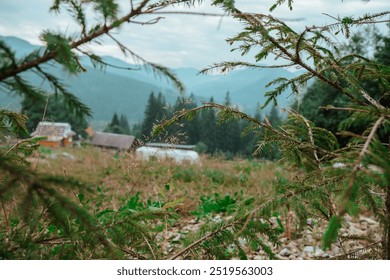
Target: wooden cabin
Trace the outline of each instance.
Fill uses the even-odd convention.
[[[137,144],[137,141],[135,137],[131,135],[117,134],[113,133],[99,132],[94,132],[92,137],[91,140],[91,144],[94,146],[102,148],[119,150],[122,151],[128,151],[132,149],[134,149]]]
[[[45,137],[46,139],[38,142],[41,146],[50,147],[64,147],[72,145],[73,136],[77,133],[71,130],[71,125],[68,123],[46,122],[39,122],[39,123],[35,131],[30,135],[33,137]]]

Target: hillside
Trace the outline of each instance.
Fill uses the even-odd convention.
[[[143,119],[146,103],[151,92],[162,92],[169,103],[173,103],[179,95],[164,78],[157,77],[152,73],[136,65],[129,64],[119,59],[105,56],[105,61],[113,65],[135,69],[130,71],[109,67],[104,71],[95,69],[87,57],[83,58],[84,65],[87,71],[77,76],[70,76],[61,69],[53,68],[49,71],[62,78],[64,83],[68,85],[71,91],[93,110],[93,123],[103,123],[110,120],[114,112],[126,115],[131,123],[136,123]],[[260,70],[246,69],[234,71],[226,75],[198,75],[198,70],[194,68],[178,68],[172,70],[185,85],[187,94],[194,93],[197,102],[206,101],[213,97],[216,102],[223,102],[227,92],[230,92],[231,101],[234,105],[238,105],[241,109],[249,113],[254,113],[256,104],[262,104],[265,100],[263,95],[266,91],[265,86],[268,82],[278,77],[293,77],[297,73],[292,73],[284,69],[268,69]],[[32,45],[25,41],[15,37],[0,37],[1,39],[11,46],[19,58],[40,47]],[[3,107],[18,108],[19,101],[18,97],[1,94],[0,103]],[[25,76],[35,84],[41,85],[41,80],[31,75]],[[288,106],[287,102],[283,101],[282,106]],[[287,100],[285,96],[280,100]]]

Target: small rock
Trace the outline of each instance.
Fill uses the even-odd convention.
[[[307,219],[306,223],[308,224],[306,225],[313,226],[314,226],[316,222],[315,219],[309,218],[310,219]]]
[[[361,224],[360,227],[361,230],[366,231],[368,229],[369,225],[368,224],[364,222],[364,223]]]
[[[314,256],[317,257],[323,257],[324,253],[324,251],[322,249],[318,248],[316,248],[315,251]]]
[[[344,220],[347,222],[352,222],[352,217],[351,216],[347,214],[347,215],[344,216]]]
[[[228,246],[227,249],[227,250],[230,254],[234,252],[235,250],[236,252],[236,246],[232,244]]]
[[[376,225],[377,223],[376,221],[370,218],[366,217],[361,217],[359,221],[362,223],[364,222],[370,225]]]
[[[246,239],[240,237],[239,236],[238,241],[240,245],[240,246],[244,247],[247,243]]]
[[[291,251],[287,248],[283,248],[279,253],[280,256],[284,256],[287,257],[291,255]]]
[[[271,216],[270,221],[272,225],[272,226],[276,227],[279,226],[277,217],[272,217]]]
[[[216,223],[222,222],[222,219],[220,215],[217,215],[211,220]]]
[[[340,252],[340,248],[336,246],[334,246],[332,250],[332,251],[334,255],[338,255]]]
[[[293,249],[291,250],[293,254],[298,254],[299,253],[299,249],[297,247],[293,247],[295,248],[291,248]]]
[[[314,240],[311,234],[306,234],[304,238],[305,244],[309,245],[313,243],[314,241]]]
[[[252,259],[257,260],[263,260],[265,259],[261,256],[256,256]]]
[[[360,236],[365,235],[365,232],[364,231],[360,229],[355,227],[351,227],[349,231],[351,235],[355,235]]]
[[[181,239],[182,235],[180,233],[178,234],[172,238],[172,241],[175,242],[179,241]]]
[[[298,244],[294,241],[290,241],[287,245],[287,247],[291,249],[299,247],[298,246]]]
[[[314,247],[312,246],[305,246],[303,250],[303,252],[308,253],[314,253]]]
[[[289,240],[285,237],[281,238],[279,241],[282,243],[284,243],[288,241]]]

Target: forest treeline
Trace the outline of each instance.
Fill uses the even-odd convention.
[[[177,144],[182,144],[195,145],[198,152],[216,155],[222,155],[228,158],[235,156],[251,156],[256,148],[256,135],[251,132],[246,134],[241,132],[247,131],[249,123],[244,120],[240,120],[234,119],[228,122],[220,123],[218,121],[217,110],[213,109],[205,110],[198,113],[190,120],[186,120],[171,126],[166,130],[163,139],[154,137],[152,133],[154,125],[172,117],[174,114],[183,110],[189,110],[199,106],[193,94],[188,97],[182,96],[178,97],[174,105],[167,103],[162,93],[155,94],[153,91],[149,97],[143,121],[135,125],[130,129],[128,124],[124,115],[119,116],[115,113],[111,121],[104,130],[108,132],[134,135],[139,139],[146,142],[155,141],[166,141]],[[269,113],[264,116],[261,112],[259,104],[258,109],[254,117],[260,121],[266,118],[272,124],[277,125],[282,122],[281,115],[276,107],[272,107]],[[278,151],[270,149],[262,152],[259,156],[263,158],[274,159],[278,158]],[[225,98],[224,105],[234,107],[230,99],[230,93],[227,92]],[[213,98],[210,98],[209,102],[214,102]]]
[[[194,108],[200,105],[193,94],[186,96],[181,95],[173,105],[168,102],[162,93],[151,92],[144,113],[144,119],[138,124],[130,125],[126,115],[115,113],[110,121],[104,129],[105,132],[133,135],[145,142],[154,141],[168,141],[183,144],[196,145],[196,151],[216,155],[223,155],[229,158],[236,156],[242,156],[247,157],[256,156],[261,158],[274,160],[279,158],[280,152],[275,145],[268,146],[255,155],[258,141],[261,137],[261,130],[256,135],[252,132],[246,133],[249,123],[241,119],[236,119],[222,123],[218,123],[217,110],[211,109],[202,111],[195,115],[194,118],[169,127],[163,140],[154,138],[152,134],[153,125],[170,118],[177,112]],[[348,111],[327,110],[322,107],[331,105],[342,107],[348,107],[349,102],[348,98],[337,90],[319,80],[315,81],[303,90],[302,98],[292,106],[292,110],[296,111],[312,121],[316,126],[326,128],[336,135],[338,139],[341,145],[347,145],[349,140],[348,136],[337,135],[339,128],[351,130],[359,134],[366,124],[350,126],[347,121],[349,115]],[[42,112],[46,110],[46,119],[50,121],[69,122],[78,134],[86,137],[85,130],[89,122],[84,118],[78,118],[72,111],[64,110],[65,105],[60,95],[49,99],[47,105],[43,103],[36,103],[27,98],[22,101],[22,112],[28,116],[27,128],[32,132],[42,118]],[[348,45],[343,45],[339,51],[344,52],[353,52],[362,56],[366,55],[373,50],[372,58],[385,65],[390,65],[390,39],[388,34],[382,34],[377,30],[371,30],[367,29],[364,34],[353,34]],[[260,121],[266,120],[275,127],[288,120],[282,117],[280,109],[274,106],[265,114],[259,103],[254,118]],[[362,86],[374,97],[380,96],[382,91],[377,80],[361,80]],[[230,107],[236,107],[231,101],[229,91],[225,97],[224,105]],[[386,96],[379,101],[385,105],[390,102]],[[382,138],[387,137],[387,132],[381,131]],[[214,102],[213,97],[208,102]]]
[[[196,145],[196,149],[200,152],[217,155],[224,155],[228,158],[235,156],[256,156],[261,158],[274,160],[279,158],[280,152],[276,145],[269,146],[254,155],[262,130],[256,136],[252,131],[247,134],[243,133],[247,130],[249,123],[244,120],[235,119],[222,123],[218,123],[217,111],[213,108],[199,112],[193,119],[169,127],[165,134],[171,137],[171,141],[177,141],[178,143]],[[350,138],[346,135],[341,135],[336,132],[340,129],[351,130],[356,133],[360,133],[364,130],[365,124],[351,126],[347,121],[349,115],[348,111],[327,110],[323,107],[328,106],[349,107],[350,100],[337,90],[317,79],[304,90],[303,97],[292,105],[292,110],[300,113],[319,127],[323,127],[335,134],[342,146],[347,145]],[[198,106],[193,93],[188,97],[178,97],[175,104],[168,104],[161,93],[156,94],[152,92],[149,97],[143,121],[130,128],[124,115],[118,116],[114,114],[113,119],[105,130],[117,133],[132,134],[144,141],[153,141],[152,131],[155,124],[171,117],[177,112],[194,108]],[[386,65],[390,65],[390,39],[388,34],[382,34],[377,30],[371,30],[367,29],[365,34],[354,34],[349,44],[340,48],[340,52],[352,52],[362,56],[366,55],[373,49],[372,59]],[[258,110],[253,117],[260,121],[266,120],[275,127],[289,121],[281,115],[280,108],[273,106],[267,115],[263,113],[260,104],[257,105]],[[362,86],[374,97],[379,97],[383,92],[377,79],[361,80]],[[231,103],[229,91],[227,92],[223,106],[236,106]],[[386,106],[390,101],[386,96],[379,101]],[[389,137],[387,131],[379,131],[383,138]],[[208,102],[214,102],[213,97]]]
[[[197,114],[190,120],[185,120],[169,127],[166,132],[167,137],[174,136],[173,141],[192,145],[196,145],[196,149],[200,152],[204,152],[210,154],[224,155],[229,158],[234,155],[241,155],[250,156],[255,149],[256,141],[255,135],[252,132],[245,135],[241,134],[250,125],[244,120],[233,119],[227,122],[219,123],[216,109],[203,110]],[[145,117],[142,123],[134,127],[134,133],[142,139],[148,141],[151,136],[153,125],[158,121],[171,118],[175,112],[192,109],[199,105],[195,100],[193,94],[189,98],[179,97],[173,105],[166,104],[165,99],[160,92],[157,96],[152,93],[149,98],[145,113]],[[280,114],[274,106],[267,117],[269,121],[276,125],[281,122]],[[224,103],[225,106],[235,106],[231,103],[229,91],[227,92]],[[260,105],[258,105],[259,110],[256,113],[254,117],[260,121],[265,117],[261,115]],[[274,154],[271,153],[262,155],[270,159],[274,158]],[[214,102],[213,98],[210,98],[209,103]]]

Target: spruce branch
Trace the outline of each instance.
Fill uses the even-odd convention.
[[[258,33],[262,40],[253,42],[253,46],[258,45],[263,47],[262,54],[255,57],[259,60],[270,52],[274,54],[276,58],[283,57],[292,62],[293,65],[297,65],[305,69],[311,74],[336,89],[340,91],[358,104],[366,105],[356,94],[348,89],[343,87],[338,83],[330,79],[325,75],[326,71],[334,70],[348,81],[353,82],[353,78],[349,72],[341,68],[337,61],[333,56],[331,52],[317,44],[319,38],[326,40],[328,39],[316,30],[320,27],[307,27],[301,34],[297,34],[290,29],[285,23],[269,15],[246,13],[242,12],[234,7],[231,7],[230,10],[233,16],[245,21],[253,31],[244,32],[235,38],[231,39],[231,43],[238,41],[243,41],[247,44],[251,41],[250,33]],[[218,69],[224,72],[231,70],[237,67],[245,66],[245,64],[235,63],[223,62],[202,70],[201,73]],[[380,104],[370,97],[368,93],[360,88],[357,93],[376,108],[380,108]],[[307,51],[313,59],[315,65],[320,62],[317,67],[313,68],[303,61],[300,52]],[[251,46],[242,45],[244,50],[243,54],[247,53]],[[305,38],[307,33],[313,33],[315,37],[307,39]],[[278,30],[279,37],[274,36],[272,30]],[[383,16],[383,13],[371,15],[374,18]],[[281,35],[286,34],[288,40]],[[321,55],[322,50],[327,56]],[[321,30],[327,30],[327,28],[321,28]],[[292,84],[290,85],[296,87]]]
[[[240,221],[233,221],[235,222],[228,223],[214,231],[207,234],[202,237],[173,255],[168,259],[173,260],[174,260],[192,250],[199,245],[204,242],[210,239],[224,231],[240,223],[238,222]]]
[[[299,118],[303,121],[307,128],[310,142],[311,143],[314,148],[316,145],[314,141],[312,126],[310,125],[308,120],[303,116],[294,112],[293,112],[290,110],[288,110],[289,113],[294,115]],[[315,159],[317,163],[317,167],[320,169],[321,168],[320,166],[321,162],[318,156],[317,151],[316,149],[313,149],[313,154]]]
[[[141,14],[143,9],[148,3],[151,0],[142,0],[138,6],[127,14],[112,23],[108,25],[104,25],[95,30],[91,33],[86,35],[75,41],[70,44],[70,49],[75,49],[98,38],[103,35],[108,34],[111,30],[116,29],[122,24],[129,21],[132,18]],[[53,49],[55,50],[46,51],[44,55],[32,61],[24,63],[20,65],[6,69],[0,73],[0,82],[10,77],[13,77],[20,73],[33,68],[56,58],[59,54],[58,49]]]
[[[350,201],[351,195],[353,188],[357,175],[357,173],[360,168],[360,164],[361,164],[364,157],[368,152],[370,144],[371,144],[379,127],[385,119],[385,118],[386,117],[382,116],[381,117],[377,119],[377,120],[371,129],[370,134],[368,135],[366,140],[357,158],[354,163],[345,194],[344,193],[342,205],[338,213],[340,217],[344,215],[348,210],[347,206],[349,201]]]

